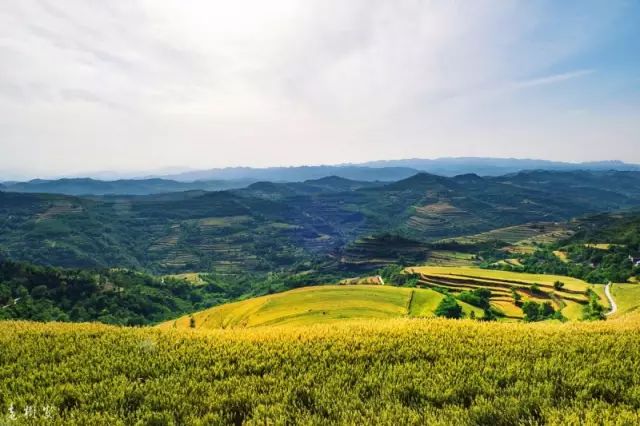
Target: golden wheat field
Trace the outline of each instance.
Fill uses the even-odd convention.
[[[149,328],[118,328],[105,325],[13,322],[4,322],[0,331],[0,424],[104,425],[327,424],[504,425],[638,424],[640,420],[640,325],[638,316],[605,322],[556,324],[484,323],[469,320],[403,319],[360,321],[302,327],[264,327],[244,329],[198,331]]]

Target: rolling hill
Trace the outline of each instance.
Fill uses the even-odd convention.
[[[387,319],[405,317],[433,317],[435,309],[444,296],[432,290],[373,285],[341,285],[308,287],[223,305],[163,323],[160,328],[191,328],[192,317],[197,329],[241,328],[274,325],[291,325],[302,326],[307,325],[340,322],[347,320]],[[461,302],[465,314],[473,312],[480,317],[483,310]]]
[[[0,247],[15,259],[59,266],[118,266],[142,268],[163,273],[199,270],[213,270],[232,274],[247,271],[268,271],[332,254],[337,255],[352,244],[348,257],[358,257],[358,239],[391,232],[413,241],[428,242],[443,238],[484,232],[500,227],[540,221],[564,220],[587,213],[640,205],[640,173],[591,173],[591,179],[584,179],[583,172],[569,173],[547,172],[496,178],[482,178],[472,175],[449,178],[422,174],[388,185],[362,183],[338,178],[329,178],[293,184],[260,183],[241,190],[206,193],[195,191],[160,195],[89,198],[42,194],[0,193]],[[610,190],[603,196],[602,189],[618,177],[627,184],[617,192]],[[368,253],[367,257],[375,258],[377,253]],[[630,185],[629,181],[635,179],[638,185]]]
[[[423,174],[389,184],[358,182],[335,177],[296,183],[256,183],[244,189],[214,192],[193,191],[141,196],[78,197],[59,195],[0,192],[0,248],[12,258],[47,265],[71,267],[132,267],[160,273],[199,271],[205,270],[223,274],[261,273],[319,261],[346,268],[363,266],[358,259],[367,258],[394,261],[405,255],[428,254],[426,244],[446,238],[478,234],[499,228],[531,223],[564,221],[586,214],[640,206],[640,172],[524,172],[516,175],[493,178],[465,175],[452,178]],[[402,245],[409,250],[390,251],[386,245],[375,243],[386,234],[396,235],[408,241]],[[381,262],[372,262],[368,267],[378,267]]]
[[[356,320],[390,319],[404,317],[426,318],[435,316],[434,311],[447,293],[456,296],[466,316],[483,317],[483,308],[474,301],[467,302],[464,296],[477,289],[490,290],[490,305],[498,315],[507,320],[520,320],[524,319],[523,304],[529,301],[541,304],[547,302],[568,321],[577,321],[583,318],[583,308],[590,303],[590,293],[608,311],[609,303],[605,295],[604,285],[592,285],[578,279],[564,276],[519,273],[466,267],[428,267],[409,267],[406,272],[416,274],[419,279],[416,288],[385,285],[349,284],[306,287],[226,304],[160,324],[160,328],[187,328],[210,329],[239,328],[278,325],[294,325],[298,326]],[[624,293],[622,303],[625,312],[632,311],[634,306],[640,305],[640,300],[633,300]],[[636,286],[629,283],[630,288],[620,285],[619,293],[630,292]],[[562,287],[554,287],[557,282],[562,282]]]

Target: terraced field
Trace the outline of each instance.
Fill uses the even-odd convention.
[[[492,305],[500,310],[508,317],[515,319],[523,317],[523,311],[515,304],[514,293],[520,294],[522,301],[531,300],[539,302],[549,301],[569,320],[579,320],[582,313],[582,306],[588,302],[587,290],[591,289],[595,291],[603,305],[607,307],[608,303],[604,293],[604,285],[592,285],[578,279],[562,276],[529,274],[491,270],[469,267],[448,267],[426,266],[407,268],[407,272],[420,274],[420,285],[429,288],[444,288],[455,294],[463,291],[484,288],[490,289],[492,294],[491,301]],[[556,281],[564,282],[564,287],[558,290],[553,287]],[[538,285],[539,291],[532,289],[533,283]]]
[[[445,201],[438,201],[438,202],[421,206],[418,206],[413,209],[413,214],[409,217],[404,226],[411,233],[418,233],[428,235],[433,238],[443,234],[447,228],[453,226],[461,228],[470,227],[476,227],[482,225],[483,221],[470,212],[456,207]]]
[[[533,251],[538,244],[548,244],[571,236],[573,232],[568,224],[564,223],[546,222],[539,223],[531,223],[500,228],[478,234],[444,240],[444,242],[451,242],[453,241],[464,244],[473,244],[494,241],[502,241],[511,245],[505,249],[514,253],[529,253]]]
[[[472,266],[476,260],[476,255],[474,254],[453,251],[445,250],[434,250],[429,253],[429,257],[426,263],[427,266]]]
[[[346,248],[340,261],[344,264],[357,267],[363,267],[382,266],[397,263],[399,257],[409,260],[413,263],[419,263],[427,258],[429,254],[429,248],[425,244],[397,236],[391,235],[383,235],[360,238]]]
[[[237,328],[276,325],[292,325],[299,326],[361,319],[389,319],[409,316],[414,317],[433,317],[435,309],[444,296],[430,289],[416,289],[374,285],[362,285],[352,286],[342,285],[340,286],[326,286],[306,287],[282,293],[249,299],[216,307],[194,314],[195,328],[202,329]],[[161,324],[160,328],[189,328],[191,324],[191,316],[185,316],[179,319]],[[464,303],[460,303],[466,315],[474,311],[477,316],[482,316],[482,310]]]
[[[58,216],[65,215],[81,213],[85,210],[80,205],[76,205],[72,203],[68,202],[56,202],[51,205],[47,210],[40,214],[36,215],[36,222],[38,222],[54,218]]]

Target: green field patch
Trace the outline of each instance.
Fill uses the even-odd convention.
[[[640,304],[640,284],[634,283],[614,283],[611,287],[611,293],[613,298],[617,305],[618,311],[611,316],[618,317],[635,312],[639,312]]]
[[[187,281],[188,282],[193,285],[203,285],[206,283],[199,272],[188,272],[190,273],[185,273],[165,275],[164,277]]]
[[[553,254],[564,263],[568,263],[569,261],[567,253],[564,251],[559,250],[555,250],[554,252],[553,250]]]
[[[239,224],[243,224],[251,221],[253,219],[247,215],[240,215],[238,216],[214,217],[210,217],[196,220],[195,222],[199,225],[203,227],[222,227],[234,225]]]
[[[616,246],[620,246],[619,244],[605,243],[587,243],[583,245],[588,248],[593,248],[595,249],[609,251],[612,247]]]

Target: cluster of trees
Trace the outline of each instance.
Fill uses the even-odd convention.
[[[564,320],[564,318],[560,312],[555,310],[551,302],[545,301],[547,302],[540,303],[533,301],[525,301],[522,305],[522,309],[524,313],[524,322],[532,322],[541,321],[549,319],[553,319]]]
[[[479,307],[486,310],[490,308],[490,298],[492,294],[490,290],[485,288],[478,288],[476,289],[462,292],[458,295],[458,299],[471,305]]]
[[[598,320],[604,320],[606,317],[605,313],[605,309],[603,305],[599,303],[599,299],[597,295],[593,290],[589,289],[588,291],[589,299],[589,303],[583,306],[583,320],[589,320],[587,321]]]
[[[167,278],[161,279],[145,274],[128,270],[80,270],[38,266],[25,263],[2,260],[0,264],[0,319],[25,319],[39,321],[72,321],[77,322],[96,321],[113,324],[132,325],[144,325],[162,321],[187,312],[205,308],[228,300],[228,295],[221,289],[211,285],[195,286],[183,280]]]
[[[392,264],[394,265],[389,265],[376,271],[377,275],[381,276],[385,282],[391,285],[395,285],[409,287],[415,287],[419,280],[419,274],[404,273],[404,266],[396,264]]]
[[[484,267],[498,267],[504,270],[541,274],[547,274],[564,275],[578,278],[590,283],[625,282],[631,277],[640,275],[640,267],[636,266],[629,258],[630,252],[628,248],[623,246],[612,246],[606,250],[589,246],[584,244],[572,244],[561,247],[567,254],[569,262],[561,261],[553,252],[560,247],[556,246],[540,247],[533,253],[522,255],[521,261],[522,267],[504,263],[499,266],[491,266],[498,260],[508,255],[504,253],[496,254],[485,262]]]
[[[455,297],[449,293],[445,293],[445,297],[440,302],[435,311],[436,316],[455,319],[459,319],[464,317],[463,308],[459,305],[458,300],[483,309],[483,317],[476,318],[475,312],[471,312],[470,317],[472,319],[478,319],[484,321],[495,321],[502,313],[494,309],[490,304],[491,291],[484,288],[480,288],[469,291],[462,292]]]
[[[461,319],[464,315],[462,308],[454,297],[450,295],[446,295],[441,301],[437,307],[435,311],[435,316],[453,319]]]

